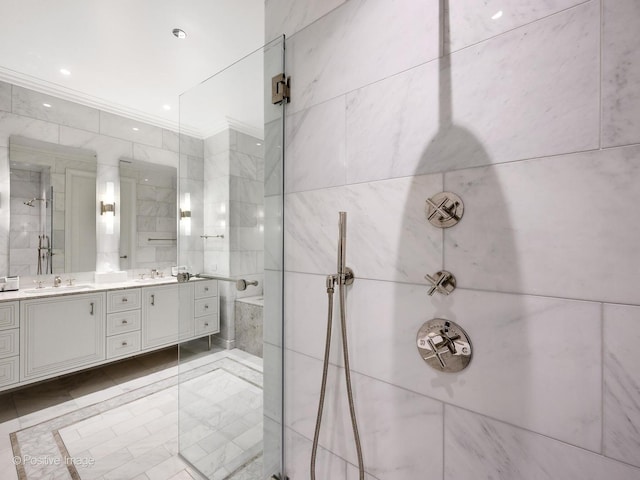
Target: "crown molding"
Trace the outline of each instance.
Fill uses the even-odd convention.
[[[225,120],[219,122],[206,131],[204,138],[206,139],[211,137],[228,129],[232,129],[239,132],[259,139],[264,140],[264,128],[258,128],[232,118],[227,117]]]
[[[56,97],[124,117],[183,134],[201,139],[208,138],[201,130],[188,125],[184,125],[134,109],[60,85],[0,66],[0,80],[18,86]]]

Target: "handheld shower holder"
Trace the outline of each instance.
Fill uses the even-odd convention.
[[[345,267],[345,273],[343,274],[337,274],[334,279],[334,280],[337,284],[352,285],[354,282],[355,276],[353,270],[349,267]]]

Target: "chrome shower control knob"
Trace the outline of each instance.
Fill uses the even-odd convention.
[[[456,286],[456,279],[454,275],[449,272],[443,270],[437,272],[433,276],[426,274],[425,279],[432,283],[427,295],[432,296],[436,292],[440,293],[444,295],[448,295],[455,290]]]
[[[424,323],[418,332],[416,339],[418,351],[425,362],[438,371],[452,373],[459,372],[468,366],[472,357],[472,348],[471,343],[465,331],[456,323],[443,319],[435,318]]]
[[[459,196],[452,192],[441,192],[426,200],[426,216],[429,222],[433,225],[440,228],[448,228],[457,224],[463,216],[464,210],[464,204]]]

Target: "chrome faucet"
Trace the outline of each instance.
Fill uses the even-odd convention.
[[[62,280],[60,276],[55,276],[53,281],[53,285],[54,287],[58,287],[62,284]]]

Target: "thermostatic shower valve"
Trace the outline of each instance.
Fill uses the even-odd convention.
[[[461,198],[453,192],[441,192],[426,200],[426,205],[425,210],[428,221],[433,225],[440,228],[448,228],[457,224],[463,216],[464,210],[464,206]]]
[[[416,340],[419,353],[425,362],[438,371],[452,373],[459,372],[468,366],[472,357],[472,346],[467,334],[460,326],[455,323],[445,319],[435,318],[424,323],[418,332]]]

